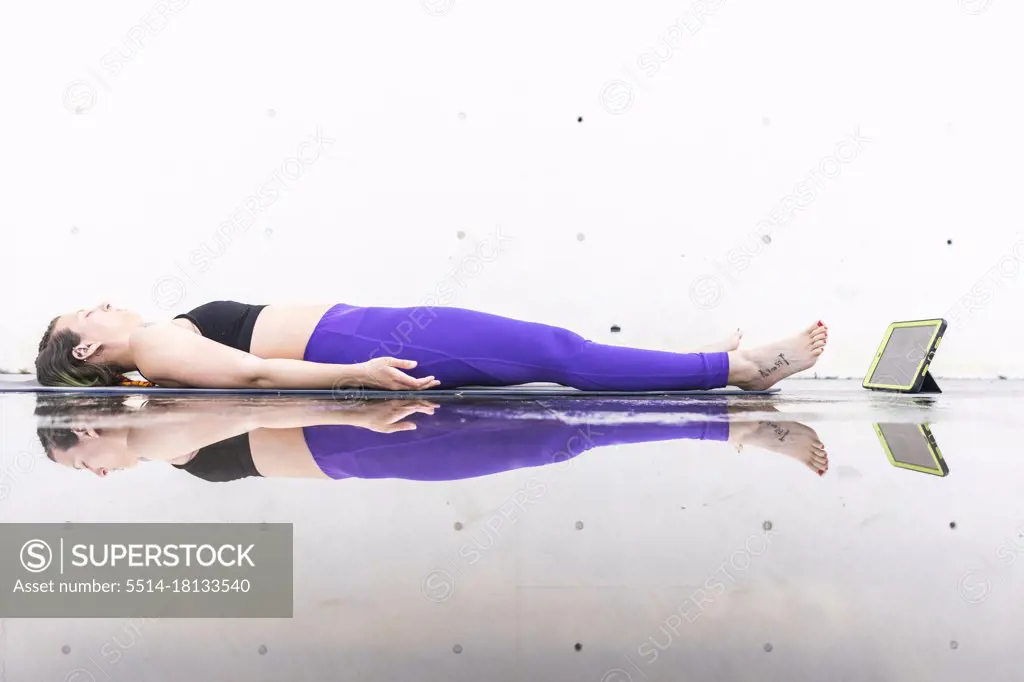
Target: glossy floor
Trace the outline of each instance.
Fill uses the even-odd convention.
[[[294,523],[294,618],[249,620],[4,619],[1,639],[4,680],[523,680],[550,679],[607,682],[692,679],[789,680],[1016,680],[1024,541],[1024,461],[1018,455],[1022,385],[1015,382],[943,382],[943,395],[910,397],[868,393],[850,382],[792,381],[779,396],[723,400],[444,402],[406,417],[418,430],[402,432],[389,424],[412,408],[408,403],[358,405],[302,400],[151,399],[65,400],[14,394],[0,397],[0,517],[4,522],[261,521]],[[264,470],[273,475],[213,484],[156,460],[108,467],[104,477],[47,460],[41,453],[36,426],[46,429],[178,429],[184,443],[203,419],[236,420],[240,430],[283,427],[282,414],[296,423],[336,424],[333,446],[353,479],[331,480],[306,467]],[[353,443],[390,446],[387,461],[344,452]],[[443,439],[444,447],[427,444],[424,433]]]

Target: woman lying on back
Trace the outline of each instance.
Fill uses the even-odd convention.
[[[598,344],[562,328],[453,307],[411,308],[363,307],[348,305],[252,305],[216,300],[166,322],[147,324],[138,313],[105,304],[57,316],[42,337],[36,362],[37,379],[46,386],[108,386],[125,382],[124,372],[137,371],[153,384],[172,387],[314,389],[349,387],[412,390],[466,386],[504,386],[535,382],[551,382],[581,389],[627,391],[709,389],[728,385],[750,390],[767,389],[785,377],[812,367],[826,347],[827,329],[820,321],[786,339],[754,349],[738,349],[739,334],[703,352],[677,353]]]

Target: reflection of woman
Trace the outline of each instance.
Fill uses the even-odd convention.
[[[358,386],[381,389],[431,389],[472,385],[503,386],[549,381],[580,389],[629,391],[715,388],[730,385],[746,389],[766,389],[785,377],[812,367],[824,350],[828,330],[820,321],[791,337],[760,348],[739,350],[739,333],[707,352],[676,353],[598,344],[562,328],[452,307],[391,308],[339,305],[251,305],[230,301],[213,301],[164,323],[146,324],[139,314],[105,304],[55,317],[42,337],[36,362],[37,378],[41,384],[80,386],[114,385],[124,381],[123,372],[137,370],[157,385],[176,387],[321,389]]]
[[[509,470],[561,462],[593,448],[608,445],[687,439],[728,441],[736,445],[757,445],[793,456],[821,474],[827,469],[827,455],[815,432],[802,424],[730,420],[726,404],[686,405],[672,408],[674,416],[693,419],[679,423],[571,423],[551,418],[497,416],[459,406],[442,407],[423,401],[389,401],[363,404],[347,409],[312,409],[308,406],[272,408],[239,415],[190,414],[188,421],[102,428],[39,427],[39,436],[49,458],[66,466],[88,469],[101,476],[136,465],[140,460],[161,460],[209,481],[225,481],[248,477],[395,478],[424,481],[472,478]]]

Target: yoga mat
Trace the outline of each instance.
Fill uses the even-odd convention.
[[[555,385],[526,385],[506,387],[468,387],[455,389],[418,391],[299,389],[230,389],[143,387],[104,387],[86,388],[41,386],[33,380],[0,380],[0,393],[55,393],[79,395],[137,395],[141,394],[180,395],[269,396],[305,395],[349,399],[361,398],[383,399],[447,397],[482,397],[503,399],[553,397],[636,397],[641,398],[679,396],[735,396],[766,395],[777,393],[780,389],[771,389],[763,391],[747,391],[736,389],[645,391],[601,391],[581,390]]]

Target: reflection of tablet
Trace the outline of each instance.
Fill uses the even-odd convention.
[[[888,327],[863,383],[864,388],[908,392],[920,392],[923,384],[928,384],[924,390],[938,390],[928,372],[929,365],[946,327],[945,319],[933,319],[893,323]]]
[[[939,476],[947,475],[949,470],[940,453],[934,438],[927,424],[885,423],[873,425],[891,463],[897,467]]]

